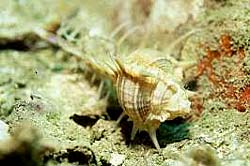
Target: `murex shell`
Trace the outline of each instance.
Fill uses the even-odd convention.
[[[137,50],[124,59],[116,59],[118,70],[115,82],[116,89],[119,102],[125,112],[133,122],[133,127],[131,135],[131,139],[133,139],[138,130],[144,130],[148,132],[154,144],[159,151],[160,147],[156,137],[156,129],[159,127],[160,123],[166,120],[170,120],[180,116],[184,116],[190,113],[190,109],[191,103],[188,99],[188,95],[181,86],[182,74],[181,67],[178,66],[178,62],[174,59],[170,57],[164,56],[159,52],[157,51],[146,49],[141,50]]]

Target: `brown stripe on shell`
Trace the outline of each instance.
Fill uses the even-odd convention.
[[[118,99],[120,104],[122,105],[125,112],[129,117],[133,120],[145,121],[149,112],[151,108],[151,103],[150,98],[152,90],[147,87],[143,87],[140,83],[130,79],[126,77],[118,77],[117,80],[116,84]]]
[[[151,108],[151,95],[152,89],[143,89],[143,86],[140,86],[140,91],[138,92],[140,92],[137,97],[138,98],[137,102],[138,106],[138,110],[141,117],[143,121],[145,121],[147,117],[150,112]]]

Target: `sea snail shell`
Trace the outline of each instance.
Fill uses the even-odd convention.
[[[117,66],[115,85],[117,92],[118,100],[125,113],[133,122],[133,127],[131,135],[131,139],[133,140],[138,130],[144,130],[148,132],[156,148],[161,150],[156,137],[156,131],[162,121],[173,119],[180,116],[184,116],[190,113],[191,102],[188,100],[188,96],[184,88],[180,87],[182,77],[178,69],[178,62],[170,57],[165,57],[159,52],[145,49],[143,50],[138,50],[126,57],[126,60],[122,60],[117,58],[115,59]]]

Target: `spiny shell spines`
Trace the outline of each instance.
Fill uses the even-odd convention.
[[[119,67],[115,84],[116,87],[118,100],[124,111],[133,122],[133,127],[131,135],[132,140],[138,130],[144,130],[148,132],[156,148],[160,151],[160,147],[156,138],[156,131],[162,121],[173,119],[179,116],[184,116],[190,113],[190,106],[191,104],[185,91],[178,82],[181,81],[176,74],[175,67],[178,67],[170,59],[158,56],[157,59],[166,60],[163,64],[148,58],[148,54],[160,54],[156,51],[139,50],[131,54],[124,63],[120,59],[116,60]],[[169,61],[169,64],[165,63]],[[158,63],[151,63],[156,62]]]

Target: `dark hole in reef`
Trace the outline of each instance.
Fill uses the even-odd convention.
[[[106,109],[107,114],[101,115],[103,116],[97,115],[88,115],[84,116],[75,114],[70,117],[70,119],[74,121],[76,123],[84,127],[90,126],[91,128],[102,116],[102,120],[104,118],[106,120],[117,120],[122,113],[123,109],[119,106],[117,101],[112,101],[114,100],[108,99],[110,100],[108,105]],[[110,103],[111,101],[112,103],[112,104]]]
[[[75,36],[75,39],[80,39],[81,38],[81,34],[79,33],[78,32]]]
[[[128,117],[126,115],[121,121],[119,125],[121,127],[121,131],[123,135],[126,145],[128,145],[132,143],[133,142],[135,142],[130,139],[131,137],[131,133],[133,124],[132,121],[128,121]],[[135,139],[136,141],[136,137],[137,139],[139,133],[137,133]],[[142,138],[144,138],[143,136]]]
[[[190,134],[189,133],[189,128],[188,130],[189,124],[184,119],[180,118],[176,118],[176,119],[163,122],[160,126],[157,131],[157,138],[161,147],[165,147],[168,144],[181,141],[185,139],[189,139]],[[132,127],[133,124],[132,121],[127,121],[127,118],[124,118],[121,122],[120,124],[121,130],[126,141],[126,145],[132,144],[133,145],[139,145],[141,144],[155,148],[147,132],[143,131],[141,132],[137,132],[137,133],[134,140],[132,142],[130,139]]]
[[[80,151],[77,151],[70,149],[68,151],[68,157],[67,155],[68,161],[72,163],[73,162],[78,162],[80,164],[88,164],[91,159],[92,157],[93,159],[93,154],[84,154],[84,153]]]
[[[21,40],[12,40],[14,41],[9,41],[5,43],[0,43],[0,50],[6,50],[8,49],[20,51],[28,51],[30,48],[29,43],[28,45],[25,41]]]
[[[65,40],[67,40],[67,37],[63,34],[60,36]]]
[[[69,118],[71,119],[76,123],[84,127],[90,126],[91,127],[95,124],[100,117],[96,116],[82,116],[75,114]]]
[[[192,91],[197,91],[198,88],[197,79],[194,79],[187,81],[184,86],[185,89]]]
[[[16,82],[15,87],[19,89],[21,89],[26,87],[26,83],[22,82]]]
[[[112,166],[107,160],[101,159],[100,161],[102,164],[102,166]]]
[[[66,35],[72,35],[70,34],[74,32],[74,29],[72,28],[68,28],[66,31]]]
[[[117,120],[119,118],[123,111],[121,107],[118,105],[110,105],[110,103],[107,107],[106,111],[107,111],[108,116],[110,119],[111,120]]]
[[[25,34],[25,35],[17,37],[16,38],[11,40],[5,39],[1,39],[0,42],[0,50],[8,50],[8,49],[20,51],[29,51],[35,48],[37,42],[41,40],[35,35],[31,34]]]
[[[38,165],[40,164],[38,160],[37,162],[32,155],[31,152],[27,152],[27,154],[23,154],[19,152],[11,152],[13,153],[3,156],[1,156],[0,163],[1,166],[13,165],[24,166],[29,166]]]
[[[66,160],[70,163],[77,163],[80,165],[86,166],[91,165],[97,165],[97,163],[96,158],[94,153],[90,148],[86,147],[81,147],[77,146],[71,149],[67,149],[66,151],[62,151],[55,153],[50,154],[44,157],[44,158],[43,162],[46,163],[50,160],[55,160],[60,163]]]

